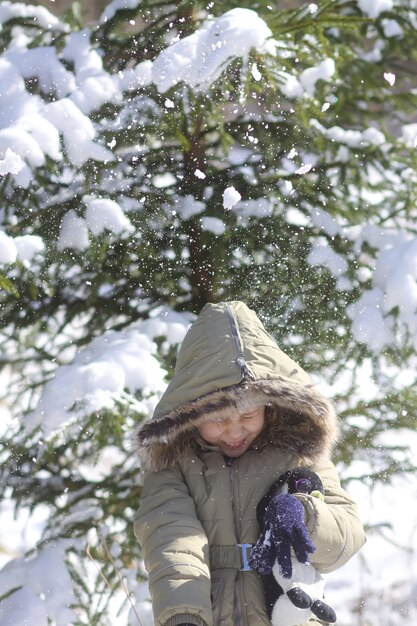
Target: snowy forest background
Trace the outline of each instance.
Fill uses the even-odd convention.
[[[141,554],[133,536],[132,520],[140,498],[139,471],[132,432],[148,416],[172,372],[176,350],[194,316],[206,301],[242,299],[255,309],[283,348],[304,365],[321,389],[335,400],[343,434],[335,456],[346,488],[358,499],[369,539],[360,556],[328,578],[328,601],[336,608],[341,626],[415,626],[417,617],[415,479],[416,430],[417,266],[417,6],[415,0],[356,0],[201,2],[154,0],[115,0],[104,5],[96,21],[87,15],[85,3],[71,5],[65,13],[26,3],[0,1],[0,359],[1,429],[0,470],[1,518],[0,625],[152,625]]]

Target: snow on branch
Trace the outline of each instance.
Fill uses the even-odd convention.
[[[269,39],[272,33],[266,23],[251,9],[237,8],[229,11],[215,20],[211,19],[205,22],[202,27],[187,37],[175,41],[158,55],[153,63],[152,72],[152,79],[159,91],[163,93],[178,83],[183,82],[191,87],[205,91],[214,83],[230,62],[237,58],[246,58],[252,48],[266,52],[273,52],[275,48]]]
[[[109,331],[96,338],[84,349],[79,351],[70,364],[59,367],[52,379],[45,385],[36,409],[25,418],[25,427],[29,429],[40,426],[45,438],[68,426],[79,418],[99,410],[113,408],[116,401],[125,398],[125,393],[131,394],[131,400],[138,411],[147,415],[156,400],[156,396],[164,390],[166,373],[157,357],[156,337],[165,337],[169,345],[175,345],[181,342],[188,328],[190,319],[188,315],[176,313],[167,308],[161,308],[155,317],[135,323],[121,331]],[[146,399],[141,403],[135,402],[135,393],[140,391]]]

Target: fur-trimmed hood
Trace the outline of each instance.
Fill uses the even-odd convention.
[[[138,431],[139,454],[144,468],[155,471],[169,467],[198,446],[197,427],[205,422],[226,415],[231,406],[240,409],[263,404],[268,407],[266,427],[254,445],[259,447],[267,444],[297,453],[308,464],[330,455],[338,433],[337,421],[332,404],[315,390],[307,373],[284,353],[265,329],[256,314],[243,303],[236,301],[206,305],[190,328],[180,348],[174,376],[157,406],[152,419],[144,423]]]

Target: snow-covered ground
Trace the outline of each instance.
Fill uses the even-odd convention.
[[[371,492],[367,486],[351,483],[347,489],[359,504],[362,519],[367,526],[374,527],[368,533],[368,541],[360,553],[341,569],[327,576],[327,600],[335,609],[338,615],[338,626],[415,626],[417,622],[417,557],[417,511],[414,505],[414,499],[417,495],[417,484],[412,476],[394,478],[391,484],[377,484]]]

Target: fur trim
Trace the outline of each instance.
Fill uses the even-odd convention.
[[[338,431],[337,419],[332,404],[310,385],[301,385],[282,379],[248,381],[210,393],[178,407],[167,415],[147,421],[139,428],[137,436],[140,459],[144,468],[153,471],[158,471],[173,466],[176,461],[195,450],[198,444],[195,435],[196,428],[206,422],[226,415],[231,406],[243,411],[247,407],[264,404],[269,407],[266,427],[257,439],[256,446],[269,445],[296,453],[308,463],[315,462],[320,458],[329,455],[337,439]]]

